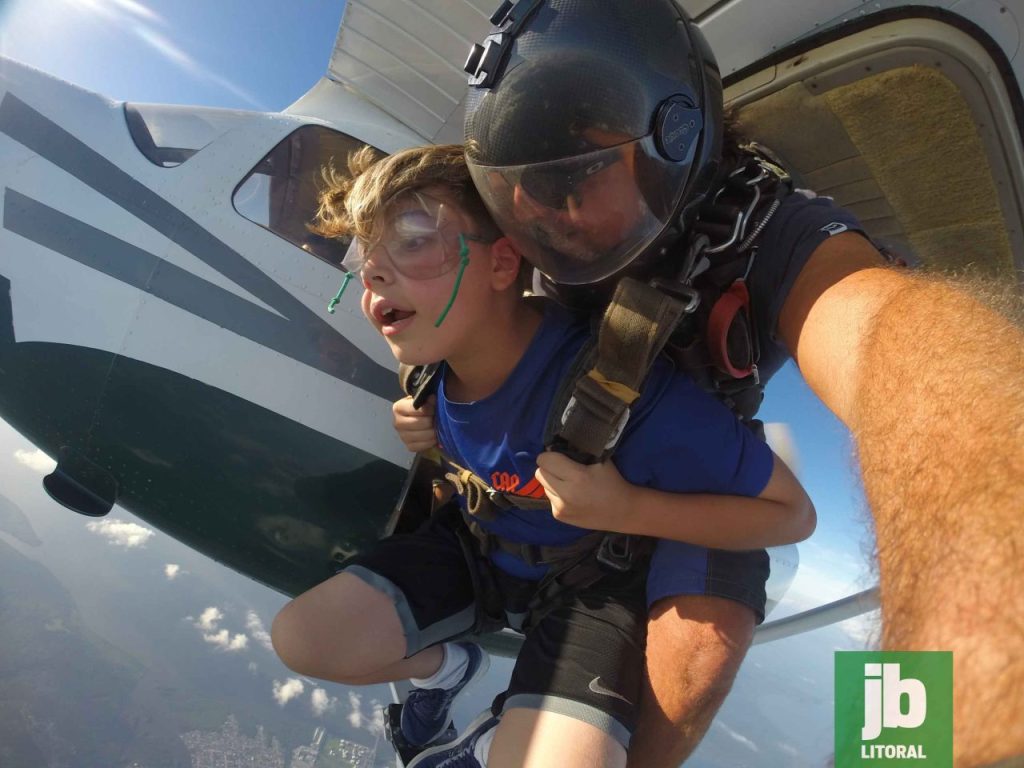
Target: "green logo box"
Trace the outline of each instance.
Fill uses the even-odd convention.
[[[952,768],[952,652],[851,652],[837,651],[835,657],[835,768],[852,768],[906,766],[926,766],[930,768]]]

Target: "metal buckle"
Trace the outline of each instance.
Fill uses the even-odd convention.
[[[631,543],[631,537],[627,535],[617,535],[609,534],[604,537],[599,545],[596,557],[599,563],[619,572],[626,572],[633,566],[633,553]],[[621,546],[616,547],[616,541],[621,542]]]
[[[651,283],[652,286],[665,293],[684,300],[683,314],[690,314],[696,310],[700,303],[700,295],[698,291],[690,286],[675,281],[662,278],[655,278]]]

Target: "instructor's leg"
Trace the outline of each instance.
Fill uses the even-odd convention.
[[[629,763],[630,768],[675,768],[687,759],[702,739],[728,692],[752,639],[755,622],[754,612],[742,604],[725,598],[691,595],[682,595],[660,599],[651,607],[648,626],[645,682],[641,699],[640,720],[630,744]]]

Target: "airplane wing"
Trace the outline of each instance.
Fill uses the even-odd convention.
[[[326,76],[285,112],[336,120],[331,97],[340,88],[356,94],[418,136],[421,142],[444,143],[461,141],[466,78],[462,65],[472,44],[484,40],[490,29],[489,17],[499,4],[494,0],[348,0]]]

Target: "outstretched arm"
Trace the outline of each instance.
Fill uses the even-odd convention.
[[[792,543],[805,539],[813,532],[816,520],[813,506],[802,487],[784,463],[775,456],[772,473],[766,486],[758,497],[693,493],[674,493],[633,485],[624,479],[611,461],[584,466],[559,453],[547,452],[537,458],[537,476],[551,502],[553,515],[563,522],[593,529],[675,540],[718,549],[746,550]]]
[[[952,650],[954,657],[954,745],[957,765],[976,765],[1024,752],[1024,698],[1024,589],[1024,335],[1019,327],[970,292],[943,280],[877,267],[877,254],[862,238],[851,234],[830,238],[818,248],[796,282],[781,315],[779,330],[812,389],[852,431],[875,527],[880,574],[884,649]]]

